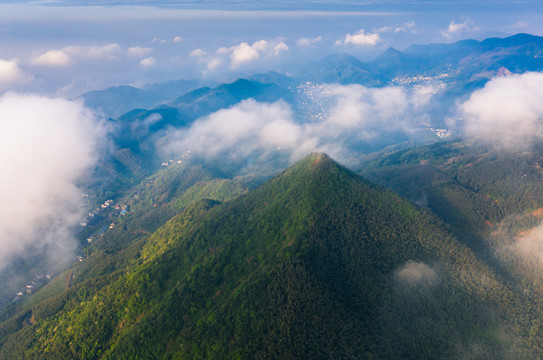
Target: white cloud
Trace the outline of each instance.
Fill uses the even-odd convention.
[[[414,34],[417,33],[416,26],[415,22],[411,21],[403,24],[400,26],[394,27],[393,30],[394,33],[399,33],[401,32],[406,33],[410,33]]]
[[[267,50],[271,44],[268,41],[264,40],[258,40],[260,41],[255,41],[252,46],[253,49],[260,52]]]
[[[374,33],[381,34],[392,33],[396,34],[401,33],[408,33],[415,34],[419,31],[416,30],[416,26],[415,22],[411,21],[398,26],[384,26],[373,30]]]
[[[289,49],[288,45],[282,41],[274,46],[273,47],[273,52],[274,56],[278,56],[281,52],[286,51],[290,50]]]
[[[378,34],[393,32],[395,28],[391,26],[385,26],[372,30],[376,33],[380,33]]]
[[[375,46],[380,40],[380,35],[377,33],[366,33],[364,29],[361,30],[353,34],[347,34],[343,40],[337,40],[335,45],[346,45],[350,44],[360,46]]]
[[[202,49],[194,49],[190,54],[191,57],[202,57],[207,55],[207,52]]]
[[[176,36],[175,38],[174,36],[173,42],[176,43],[182,42],[184,39],[181,37],[180,36]]]
[[[207,70],[209,71],[213,71],[215,70],[223,64],[223,60],[220,58],[213,58],[209,60],[207,64]]]
[[[110,44],[102,46],[72,46],[64,48],[63,51],[69,54],[77,57],[83,60],[109,60],[118,59],[118,57],[122,52],[121,48],[118,44],[112,43],[114,44]]]
[[[476,31],[479,30],[479,27],[475,25],[471,19],[465,19],[463,22],[457,23],[453,20],[450,23],[447,29],[441,31],[442,36],[448,39],[450,39],[460,35],[460,34],[472,31]]]
[[[238,158],[244,158],[256,151],[268,151],[281,147],[293,149],[299,147],[302,142],[301,135],[301,127],[293,122],[291,108],[282,101],[271,104],[267,103],[259,103],[252,99],[248,99],[230,108],[220,110],[204,118],[198,120],[187,130],[180,130],[176,132],[167,139],[167,149],[181,149],[190,150],[195,154],[209,159],[226,155]]]
[[[50,50],[39,56],[34,58],[31,63],[34,65],[58,67],[70,65],[74,62],[81,61],[104,60],[110,61],[118,59],[122,52],[121,47],[117,44],[109,44],[102,46],[72,46],[66,47],[60,50]]]
[[[31,63],[34,65],[45,66],[60,67],[69,65],[72,62],[68,54],[61,50],[51,50],[33,59]]]
[[[151,48],[145,48],[138,46],[134,47],[129,47],[127,50],[127,55],[133,57],[141,57],[146,55],[150,53],[153,49]]]
[[[17,60],[0,60],[0,91],[6,90],[13,86],[24,84],[32,81],[33,77],[19,68]]]
[[[526,74],[495,78],[488,82],[483,89],[475,91],[466,102],[460,105],[459,110],[464,119],[465,132],[467,136],[509,149],[517,149],[529,147],[534,139],[543,139],[543,100],[543,73],[524,73]]]
[[[216,50],[216,54],[219,55],[226,55],[230,53],[232,48],[220,47]]]
[[[121,47],[117,44],[108,44],[110,45],[101,46],[95,47],[97,46],[92,46],[87,48],[83,48],[83,56],[92,59],[104,59],[108,60],[109,59],[114,58],[121,53]]]
[[[146,68],[154,66],[156,63],[156,59],[153,57],[148,57],[146,58],[141,60],[140,62],[140,66],[141,66],[144,68]]]
[[[252,61],[257,59],[261,56],[257,49],[259,46],[257,42],[252,46],[245,42],[244,42],[232,48],[232,51],[230,56],[232,63],[232,67],[237,67],[244,63]]]
[[[359,141],[368,141],[377,138],[383,131],[394,131],[408,127],[412,124],[406,124],[406,112],[409,107],[409,97],[406,91],[401,87],[367,88],[360,85],[322,85],[321,93],[316,95],[328,103],[328,116],[325,121],[313,124],[314,131],[331,139],[353,137]]]
[[[529,26],[530,26],[530,22],[523,20],[521,20],[512,25],[513,28],[525,28]]]
[[[168,40],[157,38],[153,38],[152,41],[152,43],[167,43],[168,41]]]
[[[288,46],[284,41],[275,39],[277,40],[259,40],[250,45],[249,43],[243,42],[237,45],[228,48],[226,47],[219,47],[215,53],[216,57],[212,58],[208,60],[208,70],[212,69],[211,62],[214,66],[212,67],[217,69],[217,65],[224,63],[224,61],[218,61],[217,58],[228,57],[230,61],[230,66],[232,69],[236,69],[243,65],[253,62],[258,59],[265,58],[270,58],[279,56],[281,53],[289,50]]]
[[[0,188],[0,270],[9,264],[9,260],[21,254],[30,247],[39,250],[47,251],[49,255],[61,257],[74,247],[75,243],[70,238],[70,228],[78,224],[82,214],[79,205],[81,194],[76,184],[81,177],[97,160],[96,148],[98,140],[105,132],[91,112],[78,103],[60,99],[52,99],[31,95],[24,95],[9,93],[0,98],[0,160],[3,169],[2,184]]]
[[[299,47],[306,47],[314,45],[318,43],[322,42],[323,38],[322,36],[318,36],[314,38],[301,38],[297,40],[296,45]]]

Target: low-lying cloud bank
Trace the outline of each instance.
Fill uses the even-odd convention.
[[[279,148],[288,149],[295,152],[304,148],[309,152],[317,146],[305,136],[302,126],[294,123],[292,112],[289,105],[282,101],[274,103],[260,103],[250,98],[230,108],[220,110],[204,118],[197,120],[190,128],[176,131],[166,139],[166,149],[176,152],[189,150],[198,155],[208,159],[226,155],[234,159],[246,158],[256,151],[266,152],[275,150]]]
[[[475,91],[466,102],[460,105],[460,112],[464,120],[465,134],[469,137],[509,150],[522,150],[527,148],[536,140],[543,140],[543,73],[530,72],[519,75],[495,78],[488,82],[483,89]]]
[[[393,137],[406,137],[418,127],[425,126],[424,105],[429,101],[429,95],[399,87],[389,87],[376,89],[368,88],[358,85],[322,85],[315,89],[312,95],[314,100],[323,108],[323,115],[300,121],[290,105],[283,101],[272,103],[262,103],[249,99],[195,121],[189,128],[172,131],[161,142],[161,147],[165,154],[173,154],[191,150],[193,154],[211,160],[219,158],[237,160],[251,157],[261,158],[271,154],[279,153],[289,158],[290,162],[294,162],[312,151],[321,151],[346,164],[358,157],[356,149],[383,141],[389,141]]]
[[[16,257],[35,255],[27,250],[44,251],[51,256],[56,256],[55,261],[64,259],[75,244],[70,235],[70,228],[78,223],[84,210],[79,206],[81,202],[81,193],[76,184],[81,177],[97,160],[97,143],[105,131],[93,114],[79,103],[60,99],[54,99],[37,96],[8,93],[0,98],[0,162],[2,166],[2,174],[0,190],[0,272]]]

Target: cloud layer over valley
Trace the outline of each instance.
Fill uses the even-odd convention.
[[[37,96],[8,93],[0,98],[0,161],[2,165],[2,185],[0,192],[0,271],[4,269],[14,257],[35,255],[26,251],[44,251],[55,258],[55,263],[75,247],[70,228],[79,223],[83,209],[79,206],[81,202],[81,193],[76,184],[80,178],[97,160],[96,146],[99,138],[106,133],[93,114],[79,103],[60,99],[54,99]]]
[[[197,120],[189,128],[172,131],[160,141],[165,157],[190,150],[195,154],[208,160],[221,158],[239,161],[245,158],[260,158],[275,154],[281,154],[293,162],[313,151],[322,151],[345,163],[350,163],[356,156],[354,150],[369,147],[396,139],[404,139],[417,128],[425,125],[424,105],[429,99],[427,94],[423,94],[400,87],[368,88],[358,85],[333,85],[316,86],[312,93],[314,104],[322,108],[322,116],[299,120],[300,115],[287,102],[263,103],[250,99]]]

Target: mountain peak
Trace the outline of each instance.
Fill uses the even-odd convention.
[[[300,160],[296,163],[290,168],[285,171],[285,174],[303,173],[305,174],[324,171],[328,172],[335,168],[339,169],[340,165],[334,160],[324,153],[318,152],[314,152],[309,154]]]
[[[319,152],[312,152],[304,157],[300,162],[301,163],[305,163],[309,162],[316,163],[320,163],[327,162],[334,163],[336,162],[325,153]]]
[[[337,54],[333,54],[326,56],[320,60],[318,61],[323,62],[331,62],[329,61],[339,62],[344,61],[356,63],[360,63],[361,61],[357,58],[354,56],[347,53],[335,53]]]
[[[393,55],[396,54],[402,54],[402,52],[398,50],[393,47],[389,47],[383,54]]]
[[[341,165],[324,153],[315,152],[308,155],[262,186],[258,191],[275,195],[288,190],[288,191],[298,194],[297,196],[311,202],[319,203],[326,200],[331,194],[335,194],[341,192],[357,183],[369,185],[363,178]]]
[[[320,83],[330,83],[351,84],[355,83],[367,86],[379,86],[386,82],[380,75],[373,73],[370,65],[349,54],[333,54],[301,67],[296,77],[301,80],[305,80]]]

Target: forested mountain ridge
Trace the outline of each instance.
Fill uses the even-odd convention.
[[[411,359],[462,358],[468,354],[483,358],[531,358],[541,350],[533,344],[540,335],[530,333],[525,322],[537,316],[537,310],[520,298],[472,251],[453,236],[434,215],[390,191],[371,184],[322,154],[312,154],[255,190],[236,199],[222,203],[206,200],[194,204],[148,237],[140,239],[127,249],[130,256],[116,271],[93,277],[13,318],[0,326],[2,337],[0,356],[11,358],[239,358],[402,358]]]

